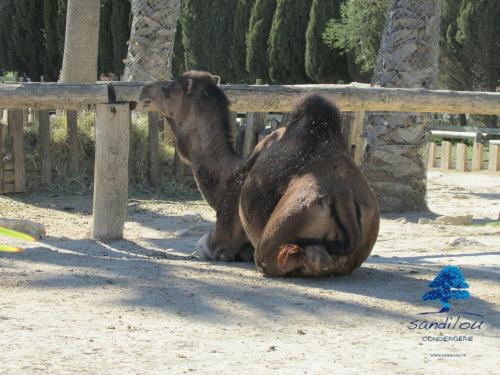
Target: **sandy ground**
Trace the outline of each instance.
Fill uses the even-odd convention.
[[[432,213],[384,216],[378,241],[368,261],[349,277],[318,279],[269,279],[257,274],[252,264],[202,262],[191,256],[193,245],[214,218],[212,210],[201,201],[131,200],[124,241],[106,244],[88,240],[91,221],[91,202],[89,197],[12,196],[0,198],[0,213],[4,217],[29,219],[46,225],[47,237],[34,244],[24,244],[26,252],[18,254],[0,253],[0,374],[163,374],[167,373],[352,374],[364,373],[377,374],[499,374],[500,226],[492,224],[500,214],[500,176],[433,172],[429,176],[429,202]],[[422,312],[438,311],[438,304],[421,299],[429,284],[443,265],[460,265],[470,285],[471,299],[454,302],[450,317],[461,315],[463,321],[484,320],[479,329],[410,330],[412,320],[444,321],[446,314],[417,315]],[[422,217],[474,214],[474,226],[442,226],[416,223]],[[423,341],[428,337],[472,337],[472,341]],[[463,315],[463,311],[483,315],[479,317]]]

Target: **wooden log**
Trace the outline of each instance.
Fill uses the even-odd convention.
[[[39,141],[41,157],[41,169],[42,177],[45,183],[50,187],[52,180],[52,162],[50,148],[50,118],[48,110],[38,110],[39,128]]]
[[[249,156],[253,151],[257,142],[259,132],[264,129],[265,125],[266,113],[252,112],[248,112],[247,117],[245,135],[242,152],[243,152],[243,157]]]
[[[3,171],[3,179],[4,183],[10,183],[15,184],[15,172],[13,171]]]
[[[491,172],[496,172],[500,171],[500,145],[490,143],[489,146],[489,155],[488,170]]]
[[[436,143],[432,142],[431,141],[428,145],[428,168],[435,168],[437,165],[437,147]]]
[[[15,193],[16,191],[15,184],[13,183],[4,183],[3,188],[3,193],[6,194]]]
[[[441,158],[441,169],[447,170],[451,169],[451,153],[452,149],[451,148],[451,142],[447,141],[442,141]]]
[[[463,172],[467,171],[467,145],[462,143],[457,143],[456,146],[456,168],[454,168],[458,171]]]
[[[9,126],[13,139],[13,153],[14,163],[15,185],[15,192],[21,193],[26,191],[26,179],[25,160],[23,120],[23,109],[16,109],[14,110],[9,110],[8,117],[9,115]]]
[[[384,88],[355,83],[348,85],[221,85],[231,102],[231,110],[235,112],[287,112],[291,110],[298,99],[306,93],[319,93],[335,101],[342,111],[378,111],[456,113],[495,114],[500,113],[500,93],[394,88]],[[119,82],[105,84],[89,84],[85,85],[48,83],[0,84],[0,107],[21,108],[25,107],[44,108],[78,108],[94,104],[137,102],[144,83]]]
[[[69,172],[71,177],[76,178],[79,174],[79,161],[78,138],[77,111],[73,110],[68,110],[66,113],[67,126],[68,152]]]
[[[483,144],[478,142],[474,142],[473,144],[472,159],[471,171],[474,172],[480,171],[481,170],[483,151]]]
[[[150,182],[151,183],[156,186],[159,184],[159,126],[160,116],[158,112],[149,112],[148,115],[148,174]]]
[[[93,238],[99,240],[118,240],[123,238],[124,223],[126,218],[128,187],[128,160],[130,128],[129,124],[130,118],[128,104],[118,104],[114,105],[96,105],[96,145],[94,183],[93,214]]]
[[[109,99],[108,85],[102,84],[90,84],[86,85],[82,84],[44,83],[5,83],[0,85],[0,107],[7,108],[20,108],[31,107],[39,109],[50,109],[54,108],[63,109],[78,109],[82,107],[87,107],[91,104],[108,103]]]

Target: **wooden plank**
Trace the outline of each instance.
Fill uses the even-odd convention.
[[[158,112],[149,112],[148,115],[148,172],[149,180],[153,185],[157,186],[159,182],[159,126],[160,116]]]
[[[50,148],[50,118],[48,110],[38,110],[39,126],[39,140],[41,159],[41,169],[42,177],[45,183],[50,186],[52,182],[52,162]]]
[[[372,87],[368,85],[355,83],[348,85],[221,85],[231,102],[231,110],[235,112],[286,112],[291,111],[297,100],[306,93],[319,93],[335,101],[342,111],[380,111],[454,113],[500,114],[500,93],[490,92],[478,92]],[[117,102],[137,102],[144,84],[127,82],[123,83],[114,82],[106,84],[74,84],[44,83],[0,84],[0,108],[21,108],[25,107],[44,108],[78,108],[94,104],[101,104]]]
[[[15,178],[14,191],[20,193],[26,191],[26,181],[25,158],[24,144],[23,117],[23,109],[15,109],[13,110],[9,110],[8,114],[9,118],[8,121],[11,134],[13,138],[13,147],[14,169]]]
[[[476,172],[481,170],[482,160],[483,148],[483,144],[478,142],[474,142],[472,148],[473,146],[472,157],[472,161],[471,170],[472,172]]]
[[[456,146],[456,168],[454,168],[458,171],[463,172],[467,171],[467,145],[462,143],[457,143]]]
[[[489,155],[488,170],[491,172],[496,172],[500,171],[500,145],[495,144],[491,144],[491,142],[490,141],[489,148]]]
[[[100,240],[118,240],[123,238],[124,223],[126,218],[128,187],[128,161],[130,128],[129,124],[130,118],[128,104],[119,104],[115,105],[96,105],[96,145],[94,183],[93,214],[93,238]]]
[[[447,170],[451,169],[451,153],[452,149],[451,148],[451,142],[447,141],[442,141],[441,158],[441,169]]]
[[[428,168],[435,168],[437,165],[437,147],[436,143],[432,142],[430,142],[428,146]]]
[[[248,112],[247,117],[245,135],[242,152],[243,152],[243,157],[249,156],[253,151],[257,142],[258,138],[258,134],[265,126],[266,113],[256,112]]]
[[[79,175],[79,160],[78,137],[77,111],[73,110],[66,111],[67,129],[67,134],[69,154],[68,153],[69,170],[70,176],[74,178]]]

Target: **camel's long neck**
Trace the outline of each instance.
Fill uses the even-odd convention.
[[[200,123],[199,117],[191,123],[190,129],[197,129],[189,135],[189,139],[184,138],[185,153],[191,163],[192,168],[198,187],[210,206],[216,210],[221,210],[226,203],[228,191],[233,189],[230,182],[238,168],[242,165],[243,161],[233,150],[226,139],[226,135],[221,124],[221,118],[206,119],[204,123]],[[181,128],[186,128],[187,123],[183,123]]]

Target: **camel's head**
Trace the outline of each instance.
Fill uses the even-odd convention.
[[[146,85],[143,89],[140,95],[138,109],[146,109],[160,112],[161,114],[177,123],[181,122],[189,112],[193,102],[203,101],[209,91],[220,84],[220,77],[212,75],[210,73],[198,71],[187,71],[174,81],[159,81]]]

